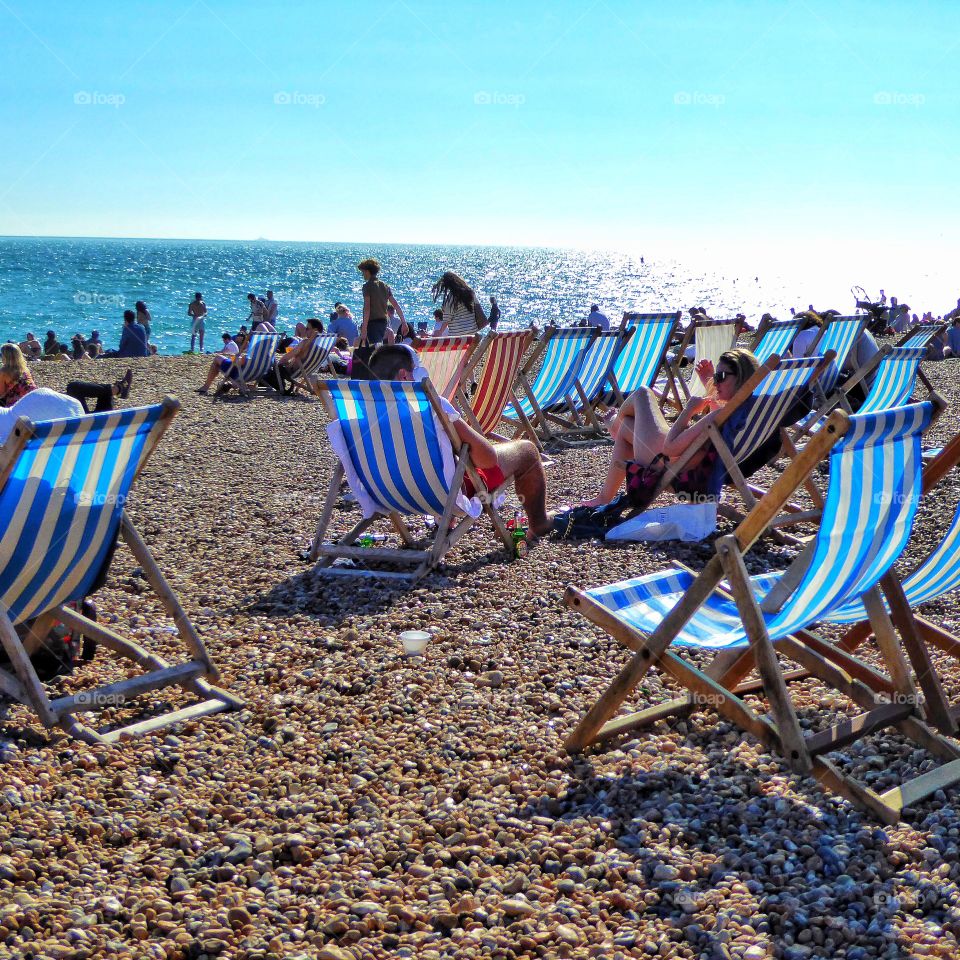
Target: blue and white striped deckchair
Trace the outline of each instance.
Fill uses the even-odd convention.
[[[269,374],[276,360],[276,355],[280,334],[252,334],[243,354],[235,357],[232,366],[225,374],[223,384],[236,386],[241,394],[248,395],[250,386],[256,386],[258,382]]]
[[[33,708],[46,726],[59,725],[87,742],[111,742],[123,735],[155,730],[172,723],[237,706],[240,701],[200,679],[217,673],[203,644],[124,510],[132,484],[180,406],[169,398],[159,405],[35,423],[21,417],[0,453],[0,642],[11,667],[0,669],[0,691]],[[103,584],[119,533],[129,545],[146,579],[155,590],[192,655],[190,661],[174,666],[113,630],[106,630],[66,605],[80,602]],[[129,659],[146,671],[142,675],[50,701],[28,656],[45,643],[57,622]],[[121,705],[129,698],[175,684],[209,699],[200,704],[102,734],[79,722],[75,714]]]
[[[300,360],[299,365],[288,372],[294,387],[308,393],[313,393],[308,379],[318,376],[324,369],[330,352],[335,345],[336,335],[321,334],[312,338],[309,342],[304,355]]]
[[[676,332],[681,313],[676,311],[669,313],[624,313],[621,328],[633,330],[631,338],[623,346],[616,358],[613,369],[613,389],[601,397],[604,403],[620,405],[629,395],[642,387],[653,388],[662,370],[669,376],[663,392],[665,397],[673,375],[667,363],[667,353]],[[676,394],[676,383],[672,385]],[[679,404],[679,394],[675,398]]]
[[[936,322],[931,324],[918,324],[913,327],[896,343],[895,347],[918,348],[926,348],[933,339],[937,335],[948,325],[943,322]]]
[[[960,779],[960,751],[921,723],[918,697],[876,586],[908,543],[921,489],[921,435],[938,412],[938,405],[930,402],[869,415],[834,414],[735,532],[717,540],[717,552],[698,577],[681,567],[587,591],[567,588],[567,602],[636,653],[566,742],[571,751],[706,704],[780,752],[797,771],[809,774],[891,823],[899,819],[903,807]],[[814,540],[782,575],[758,581],[747,574],[743,557],[827,450],[830,458],[830,478],[822,522]],[[880,795],[840,771],[822,756],[887,726],[894,726],[950,761],[933,777],[929,774]],[[831,650],[807,628],[861,595],[867,598],[874,630],[885,639],[881,650],[890,675],[875,690],[854,680],[869,669],[848,655]],[[778,652],[848,695],[868,712],[808,737],[801,728],[777,658]],[[739,672],[722,660],[719,670],[701,671],[674,652],[675,648],[739,653],[760,671],[773,720],[753,711],[726,683]],[[659,667],[690,689],[690,696],[609,721],[653,665]],[[837,662],[856,670],[851,677]]]
[[[324,573],[419,579],[440,562],[446,552],[473,526],[482,511],[487,513],[498,535],[513,554],[513,541],[493,505],[495,491],[489,491],[470,461],[468,445],[461,445],[430,380],[418,382],[329,380],[319,384],[317,389],[331,418],[328,434],[339,460],[318,525],[310,556]],[[388,518],[406,546],[412,547],[415,539],[401,517],[405,515],[426,515],[438,518],[432,541],[425,549],[370,548],[353,545],[378,518]],[[326,542],[326,535],[344,475],[357,498],[364,517],[337,542]],[[403,572],[381,571],[362,565],[368,562],[387,562],[413,569]],[[478,498],[469,503],[462,493],[464,477],[469,478]],[[331,565],[341,558],[353,563],[348,567]],[[457,510],[465,515],[461,521],[453,522]]]
[[[727,482],[737,490],[747,507],[752,508],[756,501],[757,490],[748,485],[743,469],[768,441],[777,436],[801,401],[809,394],[811,388],[833,357],[781,358],[773,356],[744,384],[720,412],[699,441],[690,446],[682,456],[672,462],[660,482],[658,493],[671,485],[676,477],[685,470],[690,460],[708,444],[712,444],[723,463]],[[725,504],[722,509],[733,517],[738,515]],[[761,464],[750,464],[758,469]],[[719,488],[711,493],[719,494]]]
[[[518,375],[523,392],[519,397],[519,409],[543,440],[552,440],[556,434],[555,427],[566,428],[568,423],[554,415],[556,411],[566,406],[586,350],[600,332],[595,327],[577,328],[547,328],[538,347],[526,362]],[[517,426],[517,436],[526,429],[522,418],[511,403],[504,409],[503,418]],[[528,375],[537,362],[542,362],[533,384],[529,382]]]
[[[858,412],[872,413],[903,405],[908,402],[914,393],[921,360],[926,356],[926,347],[895,347],[885,353],[876,368],[875,378],[864,402]]]
[[[569,427],[562,432],[564,436],[572,434],[584,435],[588,434],[599,435],[604,434],[604,427],[597,417],[594,408],[595,404],[610,386],[614,362],[618,352],[633,335],[634,329],[601,331],[584,352],[580,362],[569,381],[569,391],[567,395],[567,408],[570,412]]]
[[[783,356],[789,352],[792,343],[803,324],[803,318],[795,318],[784,321],[769,321],[758,330],[758,335],[754,345],[751,350],[760,362],[764,363],[773,355]]]

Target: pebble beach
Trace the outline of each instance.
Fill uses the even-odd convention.
[[[196,395],[209,360],[196,356],[135,361],[130,406],[178,396],[183,408],[136,484],[128,512],[222,671],[222,683],[247,706],[110,747],[88,746],[42,726],[25,708],[0,705],[0,958],[188,958],[362,960],[377,958],[786,958],[957,957],[960,953],[960,790],[939,793],[889,828],[803,777],[708,709],[659,725],[601,752],[569,757],[561,743],[627,659],[623,647],[563,605],[566,585],[590,586],[660,569],[678,559],[697,569],[714,553],[711,542],[609,545],[541,540],[525,559],[510,561],[484,519],[453,549],[439,570],[410,589],[385,580],[320,577],[300,555],[310,542],[334,466],[319,399],[261,394],[249,400]],[[101,620],[171,660],[183,659],[160,603],[121,544],[107,586],[95,596]],[[833,756],[876,789],[936,766],[938,760],[887,730]],[[551,453],[548,505],[552,508],[594,495],[609,459],[609,445]],[[952,475],[922,507],[902,570],[923,557],[952,515],[960,485]],[[812,680],[792,687],[804,727],[824,727],[851,705]],[[68,379],[112,380],[128,361],[33,364],[37,384],[62,389]],[[938,446],[958,432],[956,360],[923,367],[950,407],[928,436]],[[126,666],[102,649],[93,662],[49,685],[58,694],[126,677]],[[785,567],[795,553],[767,538],[751,554],[751,572]],[[189,701],[170,689],[143,698],[115,718],[144,716]],[[926,617],[960,631],[960,597],[925,607]],[[432,633],[424,658],[404,658],[398,635],[411,628]],[[951,702],[960,703],[960,664],[936,657]],[[641,688],[651,703],[670,697],[675,688],[651,672]],[[340,504],[333,527],[344,532],[358,517],[355,506]]]

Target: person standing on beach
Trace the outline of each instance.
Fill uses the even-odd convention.
[[[187,313],[192,321],[190,353],[194,352],[195,342],[199,336],[199,351],[203,353],[205,328],[205,319],[207,312],[207,307],[200,292],[195,292],[194,299],[187,308]]]
[[[278,316],[278,303],[274,298],[274,294],[272,290],[267,290],[266,295],[266,314],[264,320],[274,329],[270,332],[276,332],[276,324]]]
[[[490,308],[488,318],[491,332],[496,332],[498,323],[501,316],[501,313],[496,296],[489,296]]]
[[[439,329],[434,331],[434,336],[470,336],[477,333],[481,325],[486,325],[487,320],[474,291],[462,277],[452,271],[446,271],[431,289],[434,302],[440,300],[442,309],[442,322]]]
[[[379,262],[374,258],[367,258],[358,265],[358,269],[364,278],[363,291],[363,315],[358,342],[373,345],[383,343],[388,325],[387,312],[387,305],[392,304],[398,315],[401,322],[405,322],[403,311],[394,296],[390,287],[379,278],[381,267]]]
[[[250,322],[251,329],[255,328],[263,320],[265,313],[264,303],[260,300],[252,293],[248,293],[247,296],[250,308],[250,312],[246,320]]]

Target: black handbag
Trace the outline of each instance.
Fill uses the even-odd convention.
[[[373,380],[378,379],[371,370],[370,365],[370,359],[378,346],[363,342],[353,350],[352,357],[352,364],[350,374],[350,379],[361,380]]]

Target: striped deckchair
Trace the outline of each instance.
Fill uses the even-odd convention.
[[[659,573],[585,591],[568,587],[566,601],[634,652],[634,656],[565,742],[570,751],[707,705],[784,756],[790,766],[876,814],[884,823],[898,822],[906,805],[960,780],[960,749],[926,726],[908,667],[876,586],[907,544],[920,493],[920,436],[942,406],[929,402],[871,415],[851,415],[838,410],[732,534],[716,540],[716,553],[698,576],[679,565]],[[758,585],[747,573],[743,557],[826,453],[831,461],[827,502],[817,536],[782,575]],[[890,726],[948,763],[880,795],[834,765],[825,755]],[[806,667],[817,678],[841,691],[866,712],[809,735],[801,728],[777,654]],[[865,599],[873,628],[880,638],[885,675],[811,633],[810,626],[861,595]],[[683,697],[611,720],[619,707],[655,665],[690,691]],[[766,716],[738,697],[733,686],[745,664],[758,670],[770,710]],[[722,653],[705,671],[679,655],[681,648]]]
[[[308,380],[319,375],[325,367],[330,352],[336,342],[336,335],[322,334],[311,338],[304,356],[302,356],[298,365],[288,372],[294,389],[298,389],[310,394],[314,393]]]
[[[721,355],[735,346],[740,326],[737,320],[701,320],[697,317],[690,326],[676,353],[672,364],[675,376],[681,387],[686,399],[696,396],[704,397],[707,389],[695,372],[695,363],[708,358],[716,366]],[[679,371],[692,338],[695,347],[694,362],[690,368],[693,374],[686,380]]]
[[[33,709],[46,727],[60,726],[86,742],[113,742],[124,736],[153,731],[173,723],[243,705],[237,698],[203,681],[204,675],[216,679],[217,671],[178,600],[124,510],[132,484],[180,406],[169,397],[159,405],[35,423],[21,417],[0,452],[0,516],[4,517],[0,541],[0,645],[9,663],[0,668],[0,692]],[[71,608],[103,585],[119,534],[123,537],[188,649],[191,658],[176,665]],[[58,623],[143,668],[141,675],[50,700],[30,660]],[[77,714],[119,707],[140,694],[177,684],[202,698],[199,704],[102,733],[79,721]]]
[[[675,335],[681,314],[680,310],[670,313],[624,313],[620,328],[634,330],[630,340],[626,342],[614,362],[612,389],[601,398],[604,403],[620,405],[631,394],[642,387],[654,387],[661,372],[668,378],[660,392],[661,402],[666,400],[668,389],[673,388],[675,402],[680,403],[678,390],[667,362],[667,352]]]
[[[498,535],[513,556],[513,541],[493,503],[499,491],[489,491],[470,461],[468,444],[461,444],[442,407],[435,389],[428,379],[419,382],[327,380],[316,387],[331,418],[328,434],[338,459],[310,554],[322,573],[417,580],[439,564],[446,552],[473,526],[482,511],[487,513]],[[344,475],[355,495],[363,513],[362,519],[338,541],[327,541],[326,536]],[[353,545],[379,517],[389,520],[406,549]],[[403,515],[429,515],[437,518],[432,540],[417,550],[415,538],[403,519]],[[460,491],[465,477],[469,477],[477,496],[469,502]],[[369,564],[389,563],[407,568],[403,572],[383,571]],[[331,565],[340,558],[351,563],[348,567]],[[463,520],[454,520],[458,511],[464,514]]]
[[[518,381],[523,391],[517,404],[510,404],[503,411],[503,418],[515,425],[518,435],[523,431],[525,420],[530,422],[540,439],[545,441],[555,439],[558,431],[567,428],[569,422],[555,415],[555,411],[567,405],[573,382],[586,350],[600,332],[594,327],[555,328],[550,326],[544,333],[538,345],[519,372]],[[530,372],[539,361],[540,368],[532,385],[528,379]]]
[[[933,339],[937,335],[948,325],[943,322],[936,322],[931,324],[918,324],[912,327],[894,346],[898,347],[919,348],[926,348]]]
[[[762,364],[773,355],[782,356],[789,352],[794,339],[804,323],[803,318],[793,318],[785,321],[766,321],[760,324],[754,344],[751,349],[753,353]]]
[[[769,441],[777,436],[833,357],[829,354],[825,357],[790,358],[782,360],[776,355],[768,359],[721,410],[700,438],[670,465],[659,484],[657,494],[665,490],[707,444],[712,444],[722,462],[726,475],[725,481],[736,489],[748,509],[756,505],[756,496],[763,493],[748,484],[743,471]],[[720,508],[726,515],[737,518],[741,515],[723,503]]]
[[[864,402],[858,412],[872,413],[903,405],[909,401],[915,390],[921,361],[926,356],[926,347],[886,347],[881,350],[882,355],[875,367],[875,377]],[[848,390],[860,382],[863,377],[854,375],[846,385]]]
[[[422,366],[427,370],[431,381],[439,393],[452,403],[460,387],[463,373],[473,353],[477,348],[481,339],[478,334],[468,336],[433,337],[428,339],[418,352]]]
[[[497,332],[484,337],[482,347],[475,351],[464,371],[462,381],[469,381],[482,358],[483,365],[472,400],[467,398],[462,389],[457,394],[458,407],[475,428],[484,435],[502,440],[507,438],[497,433],[507,403],[513,401],[514,409],[521,415],[521,430],[533,443],[540,445],[534,429],[520,408],[514,386],[523,359],[534,338],[533,330]]]
[[[583,354],[580,362],[569,381],[566,407],[569,414],[565,419],[568,424],[560,439],[566,439],[572,436],[600,436],[605,434],[605,428],[597,416],[595,406],[613,382],[613,365],[616,357],[634,335],[636,326],[620,330],[600,331]]]
[[[256,387],[258,383],[270,373],[275,363],[280,334],[252,334],[243,354],[234,357],[233,364],[225,374],[222,383],[228,386],[236,386],[242,395],[248,396],[251,387]]]

